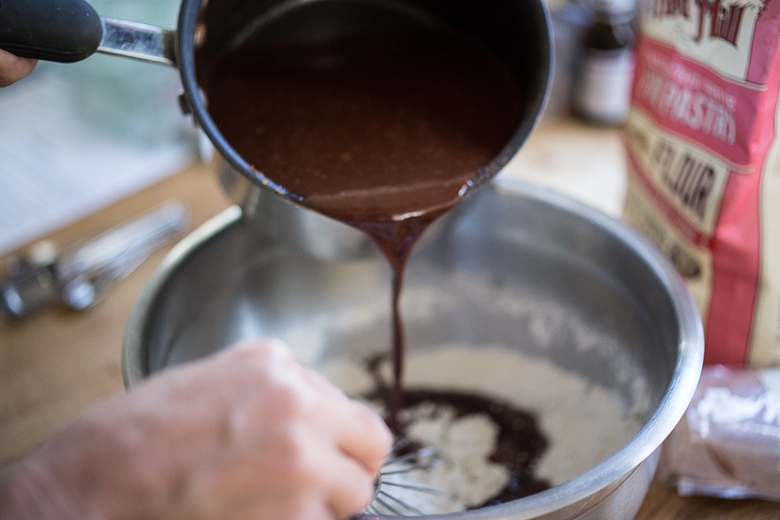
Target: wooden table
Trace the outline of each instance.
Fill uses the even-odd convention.
[[[79,313],[61,309],[52,309],[27,320],[15,323],[0,322],[0,467],[10,464],[22,457],[88,406],[124,389],[121,372],[120,354],[125,324],[132,307],[140,292],[168,250],[170,246],[156,252],[134,272],[111,288],[104,300],[92,308]],[[193,166],[142,192],[130,197],[49,236],[59,244],[66,244],[92,237],[167,200],[178,199],[190,209],[193,227],[199,225],[230,205],[214,176],[203,167]]]
[[[98,305],[84,312],[76,313],[60,309],[47,311],[31,319],[13,324],[0,322],[0,469],[21,459],[89,406],[115,393],[124,391],[121,373],[120,353],[125,324],[132,306],[143,287],[169,248],[156,253],[127,278],[118,283]],[[199,225],[229,205],[213,176],[205,168],[194,166],[158,184],[50,236],[63,244],[92,236],[165,200],[175,198],[186,204],[192,212],[193,225]],[[704,520],[746,519],[759,520],[780,519],[780,504],[757,501],[729,501],[703,498],[685,499],[656,484],[651,489],[637,518],[643,520],[699,519]]]

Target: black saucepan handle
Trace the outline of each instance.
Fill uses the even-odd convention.
[[[82,0],[0,0],[0,48],[22,57],[67,63],[82,60],[93,54],[101,43],[103,29],[100,17],[90,5]]]

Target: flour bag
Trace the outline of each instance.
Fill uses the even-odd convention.
[[[705,363],[756,367],[780,364],[780,141],[778,137],[778,93],[780,81],[780,0],[642,0],[640,6],[635,71],[625,135],[629,181],[623,217],[664,250],[685,278],[700,308],[706,335]]]

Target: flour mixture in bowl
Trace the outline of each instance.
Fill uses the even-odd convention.
[[[640,430],[649,402],[640,395],[647,390],[641,381],[635,387],[636,397],[631,405],[615,389],[609,389],[543,359],[537,359],[494,345],[471,346],[448,344],[408,356],[404,406],[400,412],[396,449],[380,476],[377,497],[365,512],[378,514],[411,515],[450,513],[500,504],[524,497],[563,483],[599,463],[615,452]],[[387,413],[387,371],[383,371],[378,358],[365,363],[342,359],[327,364],[322,370],[331,380],[381,413]]]

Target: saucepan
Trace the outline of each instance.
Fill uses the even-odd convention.
[[[176,66],[179,70],[183,87],[182,104],[184,110],[191,113],[220,154],[236,172],[293,203],[303,203],[302,197],[274,181],[273,172],[264,172],[262,164],[249,164],[223,136],[211,116],[201,86],[212,60],[264,31],[277,37],[308,44],[331,41],[359,31],[371,30],[377,13],[388,10],[413,17],[421,23],[445,24],[479,39],[507,64],[522,86],[522,120],[502,151],[480,173],[480,178],[491,178],[508,162],[528,136],[540,116],[547,94],[551,71],[551,38],[548,14],[543,0],[473,0],[456,2],[439,0],[182,0],[176,30],[170,30],[134,22],[101,17],[84,0],[49,0],[42,2],[23,0],[3,0],[0,4],[0,47],[21,56],[63,62],[83,60],[97,51]]]

